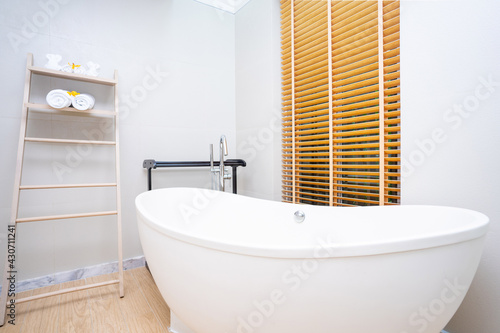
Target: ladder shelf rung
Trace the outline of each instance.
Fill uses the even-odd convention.
[[[55,112],[59,111],[75,113],[88,114],[92,115],[96,114],[111,115],[116,115],[117,113],[113,111],[95,109],[91,109],[82,111],[76,109],[72,107],[62,108],[52,108],[50,105],[34,103],[25,103],[25,107],[29,108],[31,110],[29,111],[51,112]]]
[[[35,142],[56,143],[61,143],[82,144],[86,144],[107,145],[116,145],[116,142],[112,141],[103,141],[83,140],[79,140],[59,139],[39,138],[29,137],[25,137],[25,141],[31,142]]]
[[[86,213],[72,214],[56,215],[48,216],[34,217],[24,218],[20,218],[16,219],[16,223],[36,222],[39,221],[57,220],[62,219],[78,218],[89,217],[102,216],[113,215],[117,215],[117,211],[105,211],[101,212]]]
[[[31,66],[26,67],[31,73],[41,75],[65,79],[68,79],[80,81],[100,84],[113,86],[117,84],[117,79],[110,79],[98,77],[89,76],[80,74],[70,73],[49,69],[39,67]]]
[[[20,190],[25,190],[46,189],[50,189],[71,188],[78,188],[99,187],[115,187],[118,185],[115,183],[94,183],[92,184],[68,184],[46,185],[24,185],[20,186]]]
[[[19,299],[16,299],[15,303],[22,303],[31,301],[47,297],[59,295],[78,291],[110,285],[119,283],[119,280],[112,280],[108,281],[76,287],[73,287],[59,290],[57,291],[45,293],[33,296],[31,296]]]

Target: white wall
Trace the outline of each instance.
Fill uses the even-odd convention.
[[[238,193],[245,195],[274,200],[281,200],[281,119],[280,36],[279,1],[259,0],[252,0],[235,14],[235,31],[236,93],[236,115],[237,153],[238,157],[247,160],[247,167],[240,169],[238,177]]]
[[[497,170],[500,163],[500,111],[500,45],[498,41],[500,4],[496,1],[402,1],[401,9],[402,104],[403,108],[402,131],[402,148],[404,163],[402,198],[404,204],[426,204],[455,206],[473,209],[487,214],[492,220],[482,261],[472,286],[464,302],[447,328],[451,333],[498,332],[500,328],[500,318],[497,313],[500,306],[500,226],[500,175]],[[491,90],[485,87],[482,80],[492,78],[495,83]],[[431,141],[433,131],[438,137]]]
[[[136,226],[134,197],[146,189],[146,172],[141,163],[146,157],[161,160],[207,160],[209,155],[208,144],[217,142],[221,134],[227,134],[231,157],[236,157],[234,69],[234,16],[194,1],[178,0],[117,1],[33,0],[8,1],[0,0],[0,98],[2,105],[0,112],[0,155],[0,218],[1,252],[0,267],[3,267],[6,230],[10,215],[27,52],[33,52],[36,66],[44,66],[46,53],[62,54],[64,62],[84,63],[91,60],[101,65],[103,77],[111,77],[114,69],[119,71],[119,89],[121,113],[121,150],[124,259],[142,254]],[[117,260],[115,217],[96,218],[75,220],[53,221],[19,226],[17,256],[20,280]],[[24,183],[31,184],[113,181],[113,149],[95,147],[89,155],[77,157],[68,154],[66,145],[32,144],[26,145],[30,156],[25,160]],[[114,209],[114,190],[76,190],[29,192],[21,198],[21,216],[31,216]],[[28,135],[86,139],[82,131],[99,129],[99,122],[80,117],[34,114]],[[37,77],[32,100],[43,101],[44,95],[52,88],[67,88],[95,94],[98,100],[95,108],[110,108],[109,90],[94,88],[88,85]],[[209,180],[208,170],[159,170],[154,173],[155,187],[176,186],[205,186]],[[70,158],[71,170],[58,177],[52,162],[60,161],[67,166],[66,158]]]

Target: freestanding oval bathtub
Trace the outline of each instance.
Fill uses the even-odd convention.
[[[355,208],[307,206],[261,200],[233,194],[190,188],[170,188],[141,193],[136,200],[140,237],[146,259],[158,287],[171,310],[171,332],[186,333],[409,333],[417,332],[438,333],[448,322],[462,301],[474,276],[481,256],[488,220],[485,215],[465,209],[429,206],[360,207]],[[302,222],[293,214],[301,210],[306,216]]]

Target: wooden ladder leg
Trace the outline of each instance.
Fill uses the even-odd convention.
[[[117,218],[118,247],[118,260],[119,282],[119,291],[120,297],[124,297],[124,288],[123,265],[122,237],[121,193],[120,168],[120,155],[119,151],[120,147],[119,140],[119,117],[118,108],[119,106],[117,86],[116,84],[114,90],[115,132],[115,159],[116,167],[115,165],[116,177],[116,196]],[[118,72],[116,69],[114,72],[114,79],[118,82]]]
[[[28,114],[28,110],[26,106],[29,100],[31,84],[31,73],[28,68],[33,65],[33,55],[29,52],[27,59],[27,65],[25,77],[25,84],[23,102],[21,122],[18,146],[18,150],[16,166],[16,172],[14,184],[13,199],[12,201],[10,225],[14,225],[14,236],[17,232],[17,228],[16,221],[18,213],[20,191],[20,187],[22,175],[25,142]],[[7,243],[4,270],[2,281],[2,288],[0,300],[0,309],[2,309],[0,320],[0,326],[3,326],[5,322],[5,314],[8,296],[8,292],[10,281],[7,280],[10,275],[9,271],[16,270],[15,265],[12,270],[9,261],[9,245],[15,247],[15,237],[10,244],[8,239]]]
[[[122,235],[121,218],[121,214],[118,210],[117,220],[118,218],[118,233],[119,231],[118,238],[118,248],[119,246],[118,253],[119,253],[118,258],[119,283],[119,293],[121,298],[124,297],[124,281],[123,264],[122,243]]]

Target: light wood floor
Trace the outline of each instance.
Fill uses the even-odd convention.
[[[91,289],[37,300],[16,305],[16,325],[6,324],[0,328],[0,333],[10,333],[14,332],[27,333],[100,333],[127,332],[131,333],[140,332],[150,333],[161,332],[168,332],[167,328],[170,323],[170,312],[151,276],[145,267],[124,271],[125,298],[119,298],[118,285],[114,285]],[[19,297],[23,297],[56,290],[60,288],[70,287],[99,282],[117,278],[117,273],[108,275],[99,276],[19,293]]]

